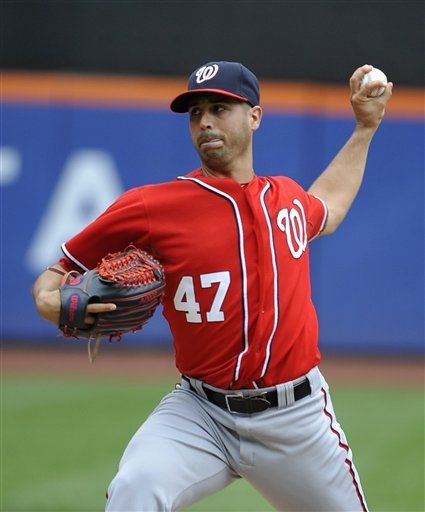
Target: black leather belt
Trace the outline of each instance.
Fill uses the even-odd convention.
[[[208,400],[216,405],[233,413],[250,414],[261,412],[267,409],[278,405],[277,389],[252,396],[244,396],[237,389],[233,392],[225,393],[217,392],[212,390],[207,387],[202,386]],[[294,386],[294,397],[295,401],[299,400],[311,394],[311,387],[308,378]],[[191,390],[198,394],[195,388],[190,383],[189,379],[183,375],[182,378],[188,382]]]

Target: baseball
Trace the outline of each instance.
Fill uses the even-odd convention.
[[[364,76],[361,82],[360,87],[362,87],[371,82],[379,80],[386,84],[387,84],[387,77],[382,71],[377,68],[374,68]],[[368,97],[377,97],[382,95],[385,91],[385,87],[376,87],[369,93]]]

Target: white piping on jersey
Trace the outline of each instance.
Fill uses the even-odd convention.
[[[248,309],[247,286],[247,274],[245,257],[243,225],[238,207],[236,201],[228,194],[205,183],[198,179],[179,176],[177,179],[192,181],[205,188],[210,190],[219,195],[229,200],[233,207],[236,216],[239,235],[239,248],[242,270],[243,292],[244,323],[243,327],[244,339],[244,350],[238,355],[235,373],[235,381],[238,381],[242,358],[247,353],[249,345],[248,334]]]
[[[317,196],[313,196],[315,197],[323,204],[324,210],[324,215],[319,229],[316,235],[312,237],[309,241],[310,242],[319,236],[323,230],[325,226],[327,220],[328,214],[328,209],[326,204],[324,200]]]
[[[85,271],[86,271],[90,270],[86,267],[70,254],[65,245],[65,243],[64,242],[61,246],[61,248],[64,254],[72,261]]]
[[[260,195],[260,200],[269,231],[269,241],[272,260],[273,272],[274,276],[273,281],[274,315],[274,319],[273,328],[267,343],[266,356],[263,366],[260,378],[262,378],[265,374],[269,363],[271,351],[271,344],[277,328],[279,318],[278,301],[278,276],[273,234],[269,213],[268,213],[264,198],[266,193],[270,187],[270,182],[267,183]]]

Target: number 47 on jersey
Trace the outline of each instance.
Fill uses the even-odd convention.
[[[217,290],[209,310],[206,313],[206,320],[209,322],[222,322],[225,318],[224,313],[221,309],[223,303],[230,284],[230,275],[229,271],[213,272],[215,273],[202,274],[199,276],[201,288],[209,288],[216,283],[218,284]],[[202,323],[202,318],[200,304],[196,301],[194,285],[194,278],[191,276],[183,276],[177,288],[174,298],[174,303],[175,309],[186,313],[186,320],[190,323]]]

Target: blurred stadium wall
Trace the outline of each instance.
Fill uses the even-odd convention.
[[[328,351],[406,353],[421,353],[424,339],[424,138],[423,99],[423,39],[421,2],[362,2],[362,19],[356,2],[261,2],[261,10],[258,2],[48,2],[2,2],[1,146],[2,272],[1,315],[3,340],[53,341],[56,336],[55,328],[39,319],[32,304],[30,289],[35,276],[59,256],[59,245],[97,215],[126,188],[172,179],[198,166],[188,135],[187,118],[168,111],[168,101],[185,87],[185,79],[157,75],[186,76],[196,65],[212,59],[240,60],[253,69],[261,79],[265,117],[255,139],[255,168],[259,175],[287,174],[308,187],[345,141],[354,127],[346,85],[329,85],[324,82],[346,82],[353,69],[366,61],[382,68],[397,85],[387,115],[372,144],[365,181],[350,214],[336,234],[312,242],[313,295],[320,317],[322,348]],[[170,336],[160,314],[139,335],[126,338],[126,345],[170,345]],[[385,3],[385,23],[381,15]]]
[[[422,0],[302,0],[71,0],[7,0],[0,3],[2,42],[0,66],[9,69],[23,69],[151,74],[160,75],[185,75],[208,60],[238,60],[253,68],[260,78],[274,78],[346,83],[347,78],[358,65],[368,63],[385,70],[396,84],[424,85],[424,9]]]

